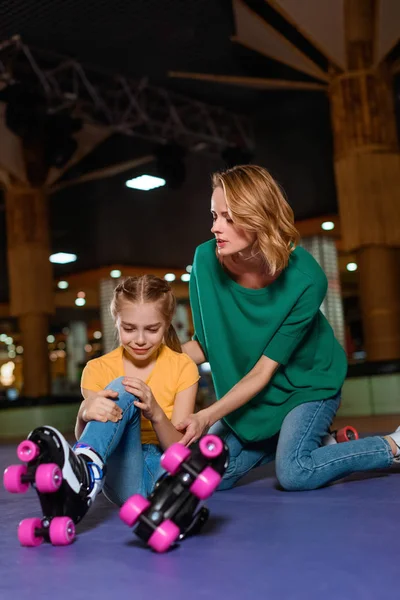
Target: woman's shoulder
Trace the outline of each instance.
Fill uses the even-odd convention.
[[[304,248],[300,246],[297,246],[291,255],[289,263],[290,270],[303,278],[305,277],[309,280],[309,284],[313,284],[325,286],[327,282],[327,278],[325,272],[315,258]]]
[[[203,243],[198,246],[197,247],[195,251],[195,260],[199,258],[199,257],[204,258],[211,257],[215,258],[215,247],[216,249],[215,239],[211,239]]]

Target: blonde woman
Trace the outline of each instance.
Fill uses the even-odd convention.
[[[237,166],[225,172],[214,174],[211,207],[214,239],[199,246],[196,251],[190,280],[190,297],[195,330],[194,338],[182,348],[198,364],[210,362],[218,402],[184,419],[177,428],[186,433],[181,441],[188,444],[199,438],[207,429],[225,439],[230,451],[230,464],[219,489],[228,489],[253,468],[275,459],[277,478],[285,490],[305,490],[314,489],[354,472],[389,467],[399,454],[400,431],[385,437],[373,437],[327,446],[321,444],[340,405],[341,389],[348,368],[345,353],[320,309],[327,290],[327,279],[322,269],[309,253],[297,245],[299,236],[294,226],[294,216],[279,187],[267,170],[258,166]]]

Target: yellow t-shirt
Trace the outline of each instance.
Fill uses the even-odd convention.
[[[155,398],[169,419],[171,420],[176,394],[188,388],[199,380],[199,372],[197,366],[187,354],[175,352],[165,345],[161,345],[155,366],[145,383],[150,387]],[[83,371],[81,381],[81,387],[93,391],[101,391],[116,378],[125,376],[123,365],[123,347],[120,346],[114,350],[98,358],[90,360],[86,365]],[[142,444],[159,444],[158,439],[152,427],[151,422],[142,416],[141,423],[141,438]]]

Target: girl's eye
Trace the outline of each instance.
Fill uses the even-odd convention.
[[[123,327],[123,330],[126,332],[131,332],[134,330],[132,329],[131,329]]]

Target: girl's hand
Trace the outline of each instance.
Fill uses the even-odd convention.
[[[206,415],[204,411],[199,411],[198,413],[190,415],[176,426],[177,431],[185,432],[182,439],[180,441],[181,444],[188,446],[198,440],[201,436],[205,434],[209,427],[209,423]]]
[[[93,421],[108,422],[106,421],[118,422],[122,417],[122,410],[116,402],[118,398],[118,393],[111,390],[104,390],[97,392],[97,396],[93,397],[87,398],[82,402],[80,414],[81,419],[85,422]]]
[[[126,377],[121,381],[127,391],[137,397],[139,399],[134,401],[134,405],[140,408],[144,417],[154,423],[161,419],[162,414],[162,410],[155,398],[149,386],[140,379],[132,377]]]

